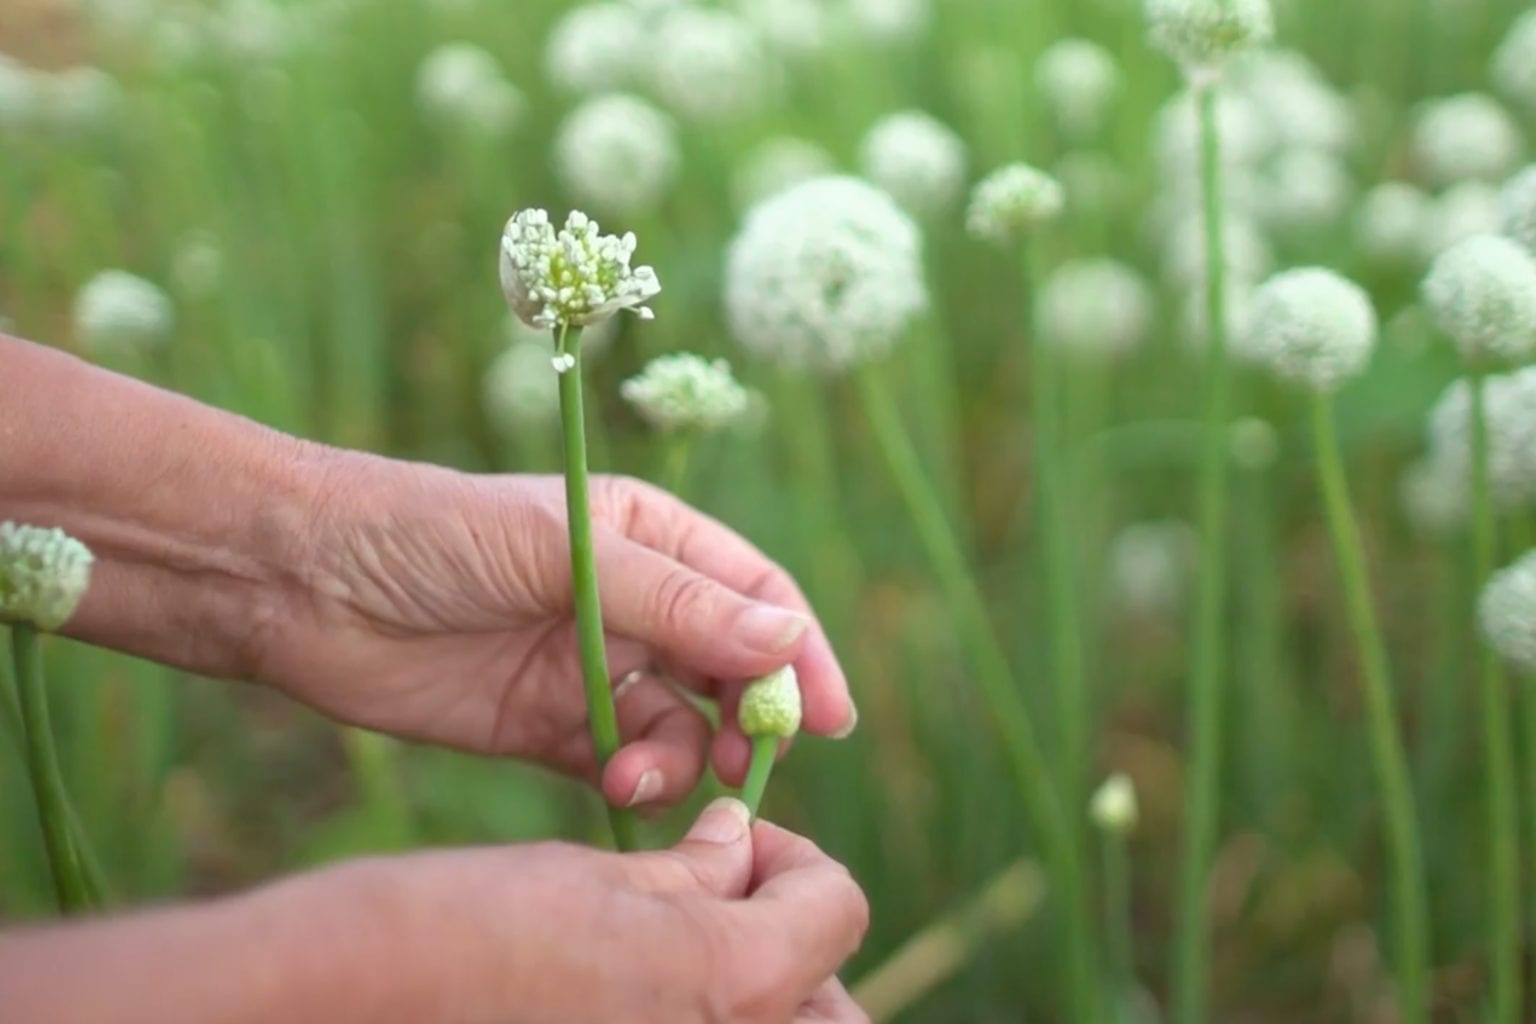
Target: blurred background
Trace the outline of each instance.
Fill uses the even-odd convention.
[[[1054,722],[1032,475],[1028,354],[1032,330],[1059,341],[1071,405],[1060,447],[1070,473],[1094,731],[1078,773],[1090,788],[1117,770],[1134,780],[1141,818],[1128,839],[1136,983],[1126,1019],[1154,1020],[1167,992],[1183,789],[1189,595],[1194,579],[1201,266],[1194,118],[1176,66],[1148,48],[1136,0],[654,0],[581,6],[550,0],[4,0],[0,13],[0,326],[306,437],[479,471],[554,471],[560,455],[547,343],[510,325],[495,273],[501,225],[517,208],[586,209],[608,230],[632,230],[663,284],[655,322],[619,321],[588,363],[595,468],[661,481],[756,542],[801,577],[847,665],[862,719],[848,742],[800,741],[771,787],[765,812],[848,862],[874,904],[874,930],[848,976],[860,979],[935,921],[952,920],[962,952],[929,991],[884,994],[883,1020],[1060,1020],[1057,941],[1010,776],[926,562],[845,381],[782,373],[748,356],[722,314],[723,255],[750,205],[803,178],[832,171],[868,176],[921,222],[933,310],[887,367],[1039,722]],[[1424,468],[1427,415],[1460,366],[1414,300],[1428,260],[1456,240],[1497,227],[1497,188],[1527,162],[1536,129],[1536,42],[1501,60],[1524,0],[1277,0],[1278,48],[1239,65],[1221,111],[1230,186],[1229,260],[1240,286],[1289,265],[1323,263],[1367,285],[1385,325],[1371,371],[1339,396],[1339,419],[1401,692],[1431,879],[1436,1002],[1445,1021],[1476,1020],[1487,980],[1471,602],[1459,497]],[[1383,847],[1355,665],[1313,477],[1304,402],[1253,374],[1239,373],[1234,424],[1225,757],[1212,898],[1214,1018],[1225,1021],[1393,1021],[1382,949]],[[267,691],[203,681],[59,640],[47,651],[67,780],[107,874],[127,902],[213,893],[365,850],[602,835],[591,794],[533,769],[349,734]],[[676,350],[729,359],[754,400],[737,424],[687,441],[653,432],[619,394],[650,357]],[[1066,186],[1067,214],[1037,239],[1034,315],[1017,256],[967,237],[965,191],[994,167],[1019,159],[1051,171]],[[21,758],[10,744],[0,755],[0,921],[46,914],[50,891]],[[668,842],[688,819],[685,810],[650,825],[652,843]],[[1069,811],[1089,834],[1086,800]]]

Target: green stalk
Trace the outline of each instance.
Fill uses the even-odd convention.
[[[75,914],[92,907],[91,886],[70,832],[68,802],[52,732],[38,636],[32,626],[17,624],[12,627],[12,653],[24,730],[28,769],[59,908],[66,914]]]
[[[560,329],[556,336],[557,351],[574,359],[574,364],[558,375],[565,465],[564,473],[571,555],[573,595],[585,695],[599,776],[621,744],[607,662],[592,531],[581,370],[580,326]],[[620,851],[637,849],[636,820],[629,810],[606,805],[614,843]]]
[[[752,816],[755,820],[775,764],[779,743],[778,737],[770,735],[752,737],[752,749],[749,769],[741,791],[741,798]]]
[[[1406,1024],[1428,1024],[1429,932],[1424,862],[1408,761],[1400,731],[1388,657],[1370,587],[1364,549],[1340,451],[1330,397],[1320,393],[1313,396],[1313,421],[1320,483],[1330,531],[1334,545],[1348,617],[1358,649],[1364,685],[1372,754],[1381,794],[1390,856],[1400,1019]]]
[[[1111,829],[1103,834],[1103,869],[1105,934],[1108,938],[1109,976],[1117,1006],[1125,1006],[1135,996],[1137,988],[1134,958],[1134,934],[1131,905],[1130,865],[1127,838],[1121,831]]]
[[[954,625],[1003,742],[1025,810],[1052,875],[1065,920],[1071,991],[1077,1021],[1098,1022],[1091,910],[1086,895],[1078,830],[1069,826],[1051,782],[1030,712],[989,619],[988,604],[968,571],[963,551],[944,515],[943,504],[923,472],[921,460],[902,423],[900,412],[876,367],[865,367],[855,374],[860,399],[879,446],[954,615]]]
[[[1202,184],[1204,201],[1208,343],[1204,384],[1203,440],[1200,473],[1200,570],[1193,640],[1195,655],[1188,712],[1188,767],[1175,960],[1174,1018],[1182,1024],[1199,1024],[1206,1019],[1208,972],[1208,877],[1219,825],[1218,785],[1222,766],[1223,626],[1226,598],[1225,555],[1227,507],[1229,368],[1226,347],[1225,255],[1220,143],[1216,114],[1218,86],[1210,83],[1199,88]]]
[[[1499,659],[1486,644],[1478,643],[1476,656],[1482,706],[1484,767],[1487,800],[1490,965],[1492,994],[1491,1021],[1495,1024],[1515,1024],[1520,1014],[1519,969],[1519,877],[1514,772],[1506,680]],[[1475,369],[1470,378],[1473,475],[1473,544],[1474,578],[1479,588],[1493,575],[1497,553],[1489,471],[1489,444],[1486,418],[1484,373]]]

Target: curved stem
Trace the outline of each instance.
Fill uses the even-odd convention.
[[[599,776],[621,744],[607,663],[591,520],[581,371],[580,328],[569,328],[557,334],[557,351],[575,361],[558,375],[564,450],[566,496],[576,622],[586,702]],[[630,810],[606,806],[615,844],[622,852],[638,848],[635,819]]]
[[[770,735],[752,737],[750,766],[741,791],[741,799],[749,810],[751,817],[755,820],[775,764],[779,745],[778,738]]]
[[[1429,927],[1422,847],[1407,758],[1400,730],[1387,651],[1371,593],[1363,543],[1348,487],[1329,396],[1318,394],[1313,397],[1313,420],[1320,484],[1338,565],[1348,619],[1357,645],[1365,692],[1372,754],[1381,795],[1391,861],[1393,917],[1395,937],[1400,1019],[1406,1024],[1424,1024],[1428,1021]]]
[[[892,474],[954,616],[954,625],[1003,743],[1027,815],[1053,879],[1064,917],[1075,1020],[1097,1023],[1097,983],[1095,975],[1091,909],[1086,897],[1079,832],[1070,826],[1053,787],[1031,715],[992,626],[986,601],[970,574],[961,548],[945,516],[942,503],[922,470],[921,460],[901,421],[900,413],[876,367],[864,367],[855,375],[859,394],[883,457]]]
[[[1490,1020],[1497,1024],[1515,1024],[1519,1014],[1519,886],[1512,742],[1508,717],[1510,709],[1505,677],[1499,660],[1485,643],[1475,644],[1482,709],[1485,791],[1488,837],[1488,883],[1492,1003]],[[1474,578],[1479,589],[1493,574],[1497,553],[1489,473],[1489,445],[1486,416],[1484,374],[1475,370],[1469,381],[1472,390],[1473,532]]]

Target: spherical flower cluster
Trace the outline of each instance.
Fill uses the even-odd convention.
[[[652,78],[657,92],[667,106],[689,118],[701,121],[715,121],[739,116],[758,108],[766,98],[768,60],[759,35],[747,21],[726,10],[684,7],[664,18],[657,30]]]
[[[1236,69],[1234,86],[1260,115],[1265,134],[1278,151],[1299,148],[1339,153],[1349,149],[1358,133],[1355,114],[1349,102],[1304,55],[1288,51],[1263,51],[1250,54]]]
[[[1432,207],[1432,199],[1419,188],[1403,182],[1384,182],[1364,195],[1354,219],[1354,236],[1359,247],[1366,256],[1378,263],[1392,265],[1412,264],[1421,258],[1423,242]]]
[[[1492,68],[1493,80],[1500,91],[1511,100],[1531,110],[1536,110],[1536,9],[1520,16],[1494,54]]]
[[[1502,509],[1511,510],[1536,505],[1536,368],[1529,368],[1506,375],[1490,376],[1484,380],[1484,406],[1488,443],[1488,466],[1493,498]],[[1472,466],[1472,396],[1469,383],[1462,379],[1449,387],[1431,412],[1429,432],[1429,459],[1441,479],[1458,481],[1457,491],[1463,496],[1471,494]]]
[[[1454,340],[1466,361],[1515,360],[1528,356],[1536,345],[1536,257],[1508,239],[1486,234],[1464,241],[1438,257],[1422,286],[1423,301],[1442,330]]]
[[[1319,268],[1305,268],[1277,274],[1256,291],[1245,338],[1240,341],[1240,353],[1281,379],[1322,392],[1333,391],[1366,368],[1378,336],[1378,319],[1368,295],[1358,286],[1331,271]]]
[[[1035,70],[1035,80],[1058,124],[1070,137],[1083,138],[1099,132],[1109,107],[1121,86],[1120,69],[1113,56],[1099,44],[1084,39],[1065,39],[1053,44],[1041,56]]]
[[[1536,257],[1536,165],[1532,165],[1511,179],[1504,187],[1499,196],[1499,214],[1502,234],[1524,246],[1532,255]]]
[[[808,181],[764,202],[752,211],[729,251],[724,300],[734,334],[749,350],[790,367],[837,371],[882,355],[896,343],[912,319],[927,307],[928,298],[922,275],[919,233],[915,224],[886,194],[855,178],[831,177]]]
[[[88,589],[94,557],[86,546],[58,529],[45,529],[7,521],[0,524],[0,619],[27,624],[44,631],[55,631],[62,627],[74,613]]]
[[[1424,229],[1421,254],[1424,261],[1430,261],[1462,242],[1480,235],[1499,233],[1499,195],[1496,187],[1484,181],[1468,180],[1451,187],[1433,201]]]
[[[743,692],[738,711],[738,723],[744,735],[750,738],[763,737],[791,738],[799,731],[802,717],[802,698],[795,669],[789,665],[750,683]]]
[[[1095,825],[1104,832],[1113,835],[1127,835],[1135,829],[1139,819],[1139,810],[1135,786],[1130,777],[1122,773],[1116,773],[1108,778],[1093,794],[1090,805],[1090,816]]]
[[[571,212],[563,228],[557,232],[543,209],[518,212],[507,224],[501,243],[500,276],[503,290],[512,311],[530,326],[549,329],[591,325],[627,308],[646,320],[654,315],[645,304],[661,291],[655,272],[648,266],[630,268],[637,241],[632,233],[623,236],[601,235],[598,224],[579,211]]]
[[[1159,172],[1166,184],[1182,187],[1191,200],[1199,199],[1200,165],[1202,158],[1202,135],[1197,97],[1193,91],[1186,90],[1170,98],[1157,111],[1153,125],[1153,144]],[[1244,93],[1223,89],[1217,100],[1215,110],[1217,129],[1221,142],[1220,159],[1229,177],[1245,175],[1273,150],[1274,139],[1261,108]]]
[[[735,175],[733,191],[737,202],[744,210],[766,199],[802,182],[832,173],[836,164],[832,157],[822,146],[800,138],[783,136],[769,139],[758,145],[748,156]]]
[[[1415,123],[1412,140],[1414,159],[1420,171],[1431,184],[1443,186],[1467,180],[1498,182],[1507,177],[1519,163],[1523,147],[1519,128],[1504,108],[1494,98],[1482,93],[1466,93],[1429,102],[1421,110]]]
[[[1107,557],[1108,591],[1118,609],[1135,616],[1153,618],[1177,612],[1183,603],[1196,566],[1199,549],[1198,534],[1187,522],[1168,520],[1133,524],[1122,529],[1112,542]]]
[[[1339,156],[1321,149],[1296,148],[1284,151],[1271,162],[1265,173],[1265,186],[1260,193],[1259,211],[1266,226],[1281,234],[1315,232],[1336,223],[1348,210],[1354,195],[1355,186],[1348,170]]]
[[[1251,217],[1229,212],[1223,219],[1223,253],[1230,282],[1235,286],[1248,286],[1266,276],[1274,266],[1274,254],[1263,229]],[[1171,283],[1192,289],[1204,287],[1208,250],[1204,212],[1196,211],[1187,215],[1168,231],[1164,243],[1164,274]]]
[[[491,134],[506,130],[516,121],[525,104],[521,92],[506,80],[496,59],[481,47],[465,43],[443,45],[428,54],[418,70],[416,85],[418,103],[429,117],[447,123]]]
[[[639,11],[624,3],[605,2],[585,4],[571,8],[555,25],[545,44],[545,66],[549,80],[562,90],[577,94],[600,93],[629,87],[639,76],[639,60],[646,51],[646,25]]]
[[[848,28],[859,38],[878,45],[895,45],[909,42],[917,38],[927,29],[933,15],[931,0],[843,0],[843,15]]]
[[[995,171],[979,183],[973,190],[967,214],[967,229],[973,237],[1003,245],[1015,243],[1042,225],[1060,217],[1065,205],[1065,194],[1059,182],[1045,172],[1026,164],[1016,163]]]
[[[1172,58],[1192,77],[1203,77],[1216,72],[1233,55],[1269,42],[1274,34],[1274,18],[1268,0],[1147,0],[1145,8],[1152,45]]]
[[[622,92],[591,98],[569,114],[559,129],[554,145],[556,166],[564,184],[578,201],[602,211],[627,216],[645,213],[655,206],[673,183],[680,160],[672,120],[641,98]]]
[[[98,274],[81,289],[74,301],[73,316],[77,334],[90,350],[103,353],[132,353],[166,342],[174,325],[174,309],[170,299],[157,285],[122,270],[109,270]]]
[[[1400,499],[1409,523],[1420,533],[1431,536],[1447,536],[1462,528],[1468,520],[1470,504],[1466,472],[1442,459],[1431,457],[1420,460],[1408,468],[1400,482]]]
[[[1479,604],[1479,618],[1485,638],[1505,659],[1525,673],[1536,674],[1536,551],[1532,551],[1497,574],[1485,585]]]
[[[1154,314],[1154,300],[1151,290],[1136,271],[1112,259],[1095,259],[1069,263],[1057,269],[1042,286],[1036,307],[1035,326],[1043,342],[1068,353],[1088,359],[1107,359],[1125,356],[1140,346],[1148,334]]]
[[[792,58],[806,57],[824,50],[829,39],[828,12],[819,0],[736,0],[742,14],[776,52]]]
[[[747,412],[749,404],[748,392],[736,380],[727,361],[721,359],[711,360],[689,353],[677,353],[659,357],[649,362],[640,374],[623,382],[620,394],[648,424],[664,432],[687,430],[710,432],[729,426]]]
[[[966,148],[959,135],[942,122],[923,112],[912,110],[888,115],[873,126],[863,141],[861,149],[861,166],[866,177],[891,195],[907,210],[920,214],[941,211],[951,205],[963,189],[966,175]]]
[[[551,368],[552,347],[549,342],[523,339],[508,346],[487,368],[482,385],[482,399],[488,419],[503,435],[514,435],[524,429],[543,427],[553,423],[558,418],[560,406],[557,376]]]

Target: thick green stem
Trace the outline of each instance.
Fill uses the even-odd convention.
[[[620,746],[620,736],[608,669],[592,532],[581,369],[580,328],[569,328],[557,333],[557,351],[575,360],[558,376],[564,450],[566,495],[576,623],[589,724],[600,775]],[[607,811],[615,845],[623,852],[638,848],[635,818],[629,810],[608,805]]]
[[[1313,420],[1320,485],[1335,552],[1348,619],[1357,647],[1365,693],[1371,750],[1382,801],[1391,866],[1392,916],[1395,938],[1400,1020],[1407,1024],[1424,1024],[1428,1021],[1429,931],[1424,862],[1408,761],[1400,729],[1387,651],[1371,592],[1363,544],[1344,469],[1329,396],[1318,394],[1313,398]]]
[[[1105,931],[1109,945],[1109,978],[1118,1006],[1126,1005],[1135,995],[1137,988],[1134,954],[1134,933],[1132,916],[1129,851],[1126,837],[1118,831],[1111,831],[1103,836],[1103,872]]]
[[[770,735],[753,737],[751,757],[749,769],[741,791],[741,799],[748,808],[752,818],[756,818],[774,767],[778,751],[779,739]]]
[[[960,545],[944,513],[943,505],[923,471],[920,459],[877,367],[864,367],[856,376],[860,398],[878,443],[954,616],[954,625],[1001,738],[1029,820],[1054,881],[1065,925],[1071,989],[1077,1021],[1097,1022],[1097,986],[1094,958],[1092,915],[1085,889],[1079,832],[1070,826],[1054,789],[1031,716],[991,623],[986,601],[970,574]]]
[[[1204,380],[1203,440],[1199,487],[1200,568],[1193,638],[1194,655],[1188,711],[1188,767],[1175,957],[1174,998],[1175,1019],[1182,1024],[1199,1024],[1207,1018],[1208,951],[1208,876],[1219,825],[1218,785],[1222,766],[1223,636],[1227,581],[1225,567],[1227,505],[1229,367],[1227,358],[1224,229],[1220,143],[1217,124],[1217,85],[1203,85],[1198,96],[1205,231],[1207,353]]]
[[[1495,1024],[1515,1024],[1520,1014],[1519,969],[1519,881],[1514,769],[1509,719],[1510,708],[1505,676],[1499,659],[1485,643],[1476,645],[1483,729],[1484,772],[1488,850],[1488,894],[1491,989],[1491,1021]],[[1473,531],[1474,579],[1480,589],[1494,573],[1497,550],[1489,473],[1489,448],[1485,403],[1485,381],[1482,372],[1474,372],[1469,382],[1472,391]]]
[[[70,832],[68,802],[53,737],[37,632],[30,626],[18,624],[12,627],[12,650],[19,701],[22,715],[29,774],[59,907],[66,914],[79,913],[92,907],[91,885]]]

